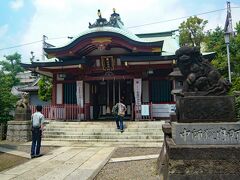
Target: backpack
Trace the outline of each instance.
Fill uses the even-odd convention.
[[[112,110],[112,114],[116,115],[117,113],[118,115],[118,105],[117,104],[113,106]]]

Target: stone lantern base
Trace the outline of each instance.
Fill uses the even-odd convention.
[[[25,121],[21,121],[17,120],[18,121],[8,121],[7,135],[7,139],[8,141],[25,142],[30,141],[32,137],[31,130],[32,125],[30,120]]]

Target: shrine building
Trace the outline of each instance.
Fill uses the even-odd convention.
[[[174,98],[171,94],[171,90],[182,83],[169,79],[168,76],[173,70],[175,51],[179,48],[178,31],[176,30],[166,32],[139,34],[134,34],[124,27],[119,14],[114,11],[109,20],[102,17],[99,10],[98,18],[94,24],[89,23],[88,30],[82,33],[77,37],[73,38],[69,43],[64,46],[58,47],[44,47],[47,58],[55,60],[47,60],[40,62],[33,62],[30,64],[22,64],[23,67],[33,72],[51,77],[53,81],[51,105],[45,108],[45,117],[52,119],[81,120],[99,120],[112,118],[111,113],[113,105],[119,102],[120,98],[124,98],[124,103],[127,107],[126,118],[131,120],[148,119],[159,119],[168,117],[175,103]]]

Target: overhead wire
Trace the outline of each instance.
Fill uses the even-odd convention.
[[[213,13],[220,11],[226,10],[228,8],[221,8],[223,9],[212,10],[214,11],[209,11],[205,12],[192,15],[185,16],[177,18],[170,19],[166,20],[159,21],[145,24],[133,26],[127,27],[128,28],[136,28],[146,26],[162,23],[174,21],[183,19],[188,18],[193,16],[197,16]],[[16,48],[29,45],[41,42],[44,40],[37,40],[39,41],[28,42],[30,43],[21,44],[13,46],[2,48],[0,48],[0,51],[5,50]],[[65,37],[60,37],[48,38],[48,40],[54,40],[66,38],[69,38],[69,36],[63,36]],[[240,8],[240,7],[230,7],[234,9],[236,8]]]

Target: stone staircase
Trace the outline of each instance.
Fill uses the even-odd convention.
[[[117,144],[118,143],[128,144],[141,143],[141,144],[148,143],[158,143],[158,144],[162,143],[163,139],[162,125],[165,121],[142,121],[138,122],[128,121],[123,123],[125,128],[123,133],[116,129],[116,124],[114,121],[88,122],[66,122],[52,121],[48,121],[47,125],[46,125],[43,137],[43,141],[66,141],[88,143],[95,143],[97,142]]]

